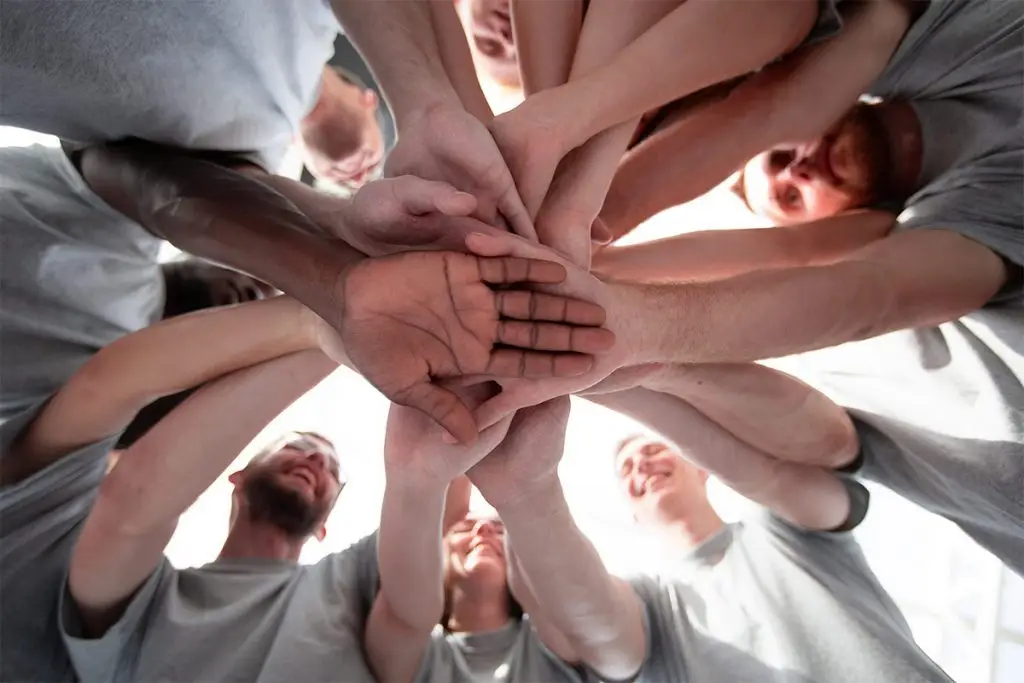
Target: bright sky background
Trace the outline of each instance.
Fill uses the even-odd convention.
[[[874,569],[905,613],[921,646],[960,683],[1020,683],[1024,676],[1024,580],[1003,569],[995,558],[975,545],[953,525],[923,511],[891,493],[874,487],[871,512],[857,534]],[[288,429],[312,429],[333,439],[351,477],[328,524],[329,534],[324,544],[309,543],[302,559],[307,562],[341,549],[377,528],[384,481],[381,455],[388,402],[356,374],[342,368],[275,420],[238,459],[241,466],[259,446]],[[610,465],[611,451],[622,437],[642,430],[632,420],[575,398],[561,471],[568,500],[581,528],[592,538],[611,570],[619,572],[640,571],[654,567],[655,556],[631,521],[616,489]],[[178,567],[213,561],[226,534],[230,488],[222,476],[185,515],[167,553]],[[699,200],[656,216],[633,235],[637,241],[698,229],[753,226],[752,218],[721,188]],[[733,493],[713,483],[713,499],[724,519],[740,518],[749,505]],[[0,146],[55,142],[51,139],[0,126]]]

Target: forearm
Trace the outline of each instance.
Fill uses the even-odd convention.
[[[95,354],[50,401],[21,439],[17,452],[30,461],[48,460],[121,431],[144,406],[157,398],[195,387],[238,370],[317,345],[311,313],[288,296],[174,317],[119,339]]]
[[[559,168],[537,220],[537,233],[541,242],[566,255],[574,262],[585,266],[589,265],[591,224],[604,201],[618,165],[639,121],[640,112],[630,120],[592,131],[585,137],[581,136],[564,145],[567,154]],[[629,4],[629,10],[624,12],[621,3],[611,0],[592,0],[586,14],[569,76],[570,82],[583,79],[616,56],[623,47],[628,45],[677,6],[679,0],[649,0]],[[573,121],[580,116],[575,99],[563,95],[572,85],[565,85],[541,94],[537,99],[565,129],[560,135],[565,138],[573,127]],[[608,88],[607,84],[598,81],[590,87]]]
[[[372,69],[375,77],[382,87],[394,113],[399,130],[403,129],[408,118],[425,109],[438,104],[460,102],[460,97],[446,71],[439,47],[429,0],[413,0],[398,2],[390,0],[366,0],[355,2],[344,0],[333,0],[334,11],[344,28]]]
[[[574,103],[578,114],[567,131],[569,148],[577,146],[597,133],[702,88],[760,68],[799,43],[810,29],[817,11],[816,0],[772,0],[754,3],[683,2],[639,37],[621,48],[614,59],[577,79],[575,66],[572,80],[557,93],[567,103]],[[656,69],[656,65],[673,67]]]
[[[789,375],[755,363],[736,364],[667,365],[641,379],[644,388],[678,397],[736,438],[772,457],[782,460],[832,468],[844,466],[854,459],[858,448],[857,434],[847,413],[821,392]]]
[[[715,475],[725,484],[747,498],[770,509],[781,517],[800,527],[821,530],[834,529],[847,520],[850,508],[849,494],[834,473],[821,467],[777,459],[743,441],[680,398],[642,388],[635,389],[586,397],[594,402],[637,420],[676,444],[682,454],[695,465]]]
[[[444,607],[443,568],[441,530],[445,499],[445,488],[402,481],[401,477],[388,473],[382,508],[378,552],[380,572],[380,593],[378,599],[386,600],[391,613],[411,630],[427,634],[440,620]]]
[[[313,351],[290,355],[234,374],[198,391],[119,457],[117,465],[103,481],[95,503],[78,538],[69,571],[69,589],[89,635],[99,638],[119,617],[131,597],[156,568],[181,516],[273,417],[336,367],[325,356]]]
[[[516,48],[524,94],[528,96],[538,91],[560,86],[568,80],[581,31],[583,18],[583,0],[512,0],[511,9]]]
[[[483,92],[467,42],[467,37],[455,10],[454,3],[448,0],[429,0],[436,39],[442,63],[453,87],[466,110],[485,124],[493,118],[493,113]]]
[[[570,513],[557,478],[553,478],[545,485],[498,510],[516,554],[545,617],[563,634],[579,658],[606,678],[620,680],[636,674],[643,660],[645,645],[640,605],[635,596],[609,575],[594,547],[577,528]]]
[[[637,317],[636,324],[627,325],[626,347],[634,350],[631,365],[646,362],[739,362],[779,357],[865,339],[897,330],[938,325],[953,320],[984,305],[1000,289],[1007,277],[1004,261],[989,249],[956,233],[940,230],[914,230],[889,236],[832,265],[757,272],[711,283],[667,286],[619,285],[612,290],[620,297],[617,310]]]
[[[292,295],[329,319],[339,307],[337,281],[344,270],[364,257],[341,240],[329,237],[289,200],[260,181],[224,166],[144,143],[129,143],[91,148],[82,157],[82,173],[87,182],[105,201],[155,234],[170,241],[183,250],[251,274]]]
[[[138,536],[175,520],[201,495],[265,426],[278,414],[337,368],[337,364],[317,350],[308,350],[281,357],[234,373],[198,390],[125,452],[107,478],[104,495],[123,520],[123,533]],[[184,434],[198,435],[192,438],[181,438]],[[162,486],[153,486],[153,482],[164,482]]]
[[[894,218],[885,212],[863,211],[828,218],[803,225],[765,229],[713,230],[692,232],[636,245],[606,248],[593,257],[593,269],[605,276],[634,281],[675,281],[698,282],[722,279],[757,270],[800,267],[834,262],[883,237],[892,229]]]

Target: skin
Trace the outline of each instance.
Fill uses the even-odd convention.
[[[849,210],[872,205],[896,194],[895,161],[896,150],[891,148],[886,123],[880,115],[883,107],[860,104],[854,107],[823,136],[803,144],[777,146],[756,156],[745,165],[739,183],[742,195],[754,213],[768,218],[778,225],[792,225],[834,216]],[[921,165],[919,160],[899,166]]]
[[[522,88],[518,63],[518,53],[513,33],[510,4],[510,0],[455,0],[455,7],[467,38],[474,63],[479,71],[498,84],[515,89]]]
[[[662,442],[639,437],[631,440],[616,454],[614,464],[621,491],[626,497],[637,523],[659,527],[676,527],[688,547],[698,545],[725,526],[708,502],[706,487],[709,473],[689,463],[677,452]]]
[[[383,160],[384,148],[382,133],[376,116],[380,101],[372,89],[363,89],[341,77],[333,68],[325,67],[321,81],[321,90],[316,104],[300,125],[300,149],[305,165],[316,178],[354,188],[361,187],[372,176]]]

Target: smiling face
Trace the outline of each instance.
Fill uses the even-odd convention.
[[[869,206],[884,200],[892,189],[891,156],[884,126],[879,118],[877,105],[862,104],[855,106],[829,131],[821,138],[795,146],[780,146],[756,156],[746,164],[736,189],[754,213],[772,220],[777,225],[789,225],[830,217],[851,209]]]
[[[325,531],[323,525],[344,485],[339,458],[331,442],[315,433],[297,432],[284,436],[251,461],[245,469],[231,475],[230,479],[236,486],[235,494],[242,499],[251,521],[272,524],[293,538],[305,538],[313,534],[322,538]]]
[[[445,538],[447,583],[450,585],[467,582],[475,584],[481,588],[491,587],[505,589],[506,583],[506,561],[504,543],[504,525],[496,517],[471,513],[462,520],[452,525]]]
[[[706,489],[708,476],[707,472],[689,463],[677,452],[663,442],[638,436],[623,443],[615,457],[615,466],[621,490],[626,497],[637,521],[641,523],[656,523],[665,521],[667,515],[691,508],[696,505],[709,506]]]

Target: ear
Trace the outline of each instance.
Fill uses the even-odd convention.
[[[231,473],[228,477],[228,481],[233,485],[238,486],[241,482],[243,475],[243,471],[239,470]]]
[[[377,110],[379,99],[375,91],[371,89],[362,90],[360,97],[360,102],[364,108],[372,110]]]
[[[325,539],[327,534],[327,530],[325,525],[321,524],[314,533],[314,537],[320,542],[321,542]]]

